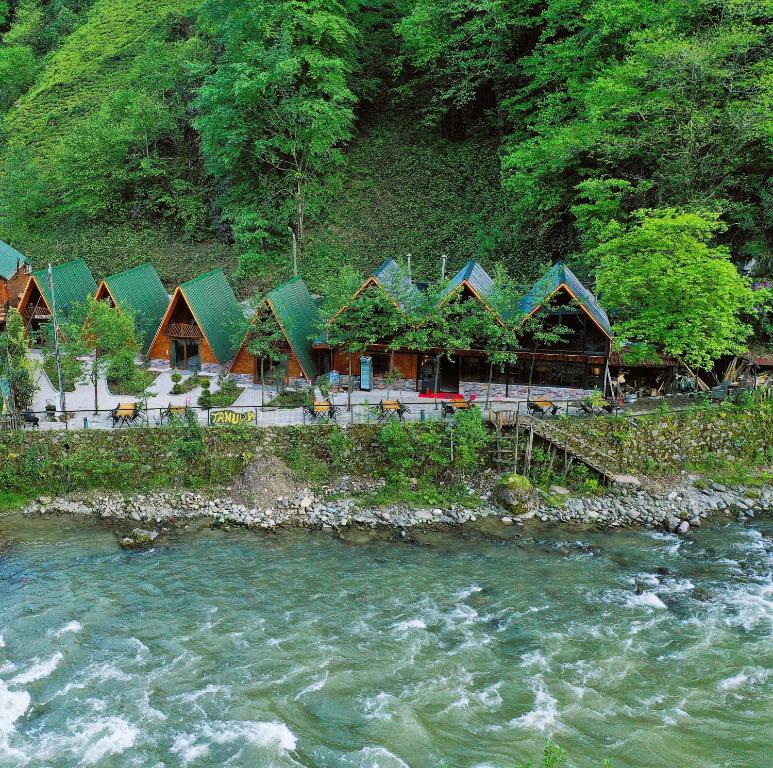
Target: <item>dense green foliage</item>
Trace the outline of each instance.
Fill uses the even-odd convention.
[[[5,330],[0,336],[0,377],[6,378],[9,383],[16,408],[20,410],[30,408],[37,388],[31,362],[27,354],[28,344],[24,329],[23,319],[17,310],[11,309]]]
[[[737,266],[754,260],[760,274],[770,273],[771,173],[771,29],[769,0],[306,0],[0,0],[0,236],[39,260],[84,255],[97,276],[152,258],[168,285],[220,263],[240,280],[262,289],[289,275],[293,242],[298,248],[301,274],[317,289],[344,264],[362,272],[388,256],[412,255],[415,276],[436,278],[440,254],[447,253],[451,270],[471,258],[502,263],[519,279],[532,279],[547,260],[560,256],[588,278],[611,247],[609,225],[633,228],[640,209],[656,220],[690,213],[718,220],[714,238]]]

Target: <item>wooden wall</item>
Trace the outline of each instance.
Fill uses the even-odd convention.
[[[400,368],[403,378],[408,379],[415,379],[417,374],[417,354],[414,352],[394,352],[393,364]],[[348,374],[348,353],[338,350],[333,350],[332,355],[332,368],[342,374]],[[360,375],[360,354],[352,354],[352,375]],[[378,351],[376,354],[389,354]],[[365,353],[366,357],[371,353]]]
[[[242,346],[239,351],[230,369],[230,373],[244,375],[252,375],[257,384],[257,379],[259,375],[256,371],[255,360],[254,356],[248,352],[245,346]],[[288,349],[288,378],[299,378],[305,376],[296,357],[292,350]]]
[[[172,340],[163,334],[163,328],[155,340],[148,354],[149,359],[166,360],[171,366],[172,358]],[[201,364],[211,364],[218,365],[219,363],[214,354],[207,340],[203,338],[199,340],[199,355]]]

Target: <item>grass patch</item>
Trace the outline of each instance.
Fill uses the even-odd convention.
[[[32,495],[22,493],[8,492],[0,491],[0,511],[14,511],[23,507],[34,498]]]
[[[55,390],[58,389],[58,377],[56,363],[54,356],[44,360],[43,368]],[[62,382],[65,392],[71,392],[75,390],[76,386],[76,382],[75,378],[66,375],[64,369],[62,372]]]
[[[688,470],[701,474],[710,480],[725,486],[761,487],[773,483],[773,471],[768,467],[759,466],[738,461],[712,460],[704,463],[688,465]],[[695,486],[700,487],[696,481]],[[709,487],[706,482],[704,487]]]
[[[383,507],[401,504],[412,507],[431,507],[446,508],[453,505],[463,506],[469,509],[477,508],[482,504],[482,500],[475,494],[468,491],[466,487],[456,484],[448,486],[421,484],[416,487],[397,487],[388,485],[378,490],[364,493],[355,497],[358,503],[363,506],[376,507]]]
[[[116,380],[108,379],[107,382],[110,392],[115,395],[124,395],[137,396],[152,386],[160,374],[160,372],[143,369],[138,369],[136,379],[130,382],[122,380]]]
[[[314,396],[312,390],[285,390],[267,403],[268,405],[280,407],[300,407],[313,404],[314,400]]]
[[[205,378],[196,372],[186,377],[184,376],[179,382],[175,382],[171,390],[171,394],[176,395],[186,394],[201,386]]]
[[[235,392],[230,391],[221,392],[219,391],[210,395],[209,398],[209,407],[229,407],[237,400],[243,390],[239,389]]]

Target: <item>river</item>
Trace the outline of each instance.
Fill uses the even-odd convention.
[[[122,552],[111,532],[86,521],[0,518],[0,766],[210,766],[414,768],[507,768],[538,756],[548,739],[568,749],[573,767],[599,766],[605,758],[616,768],[760,768],[771,763],[770,738],[773,733],[773,521],[709,526],[686,538],[646,531],[603,533],[539,529],[519,537],[513,529],[426,535],[411,543],[362,536],[344,542],[322,533],[291,532],[267,537],[244,531],[181,532],[148,552]]]

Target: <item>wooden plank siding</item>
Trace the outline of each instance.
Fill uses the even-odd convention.
[[[416,352],[400,351],[394,352],[393,364],[401,370],[402,378],[409,379],[415,379],[417,375],[418,357]],[[348,374],[348,353],[335,349],[332,352],[332,368],[342,374]],[[360,354],[352,354],[352,375],[356,376],[360,375]],[[384,354],[388,355],[391,353],[378,349],[363,353],[364,356],[370,356],[373,354]]]

